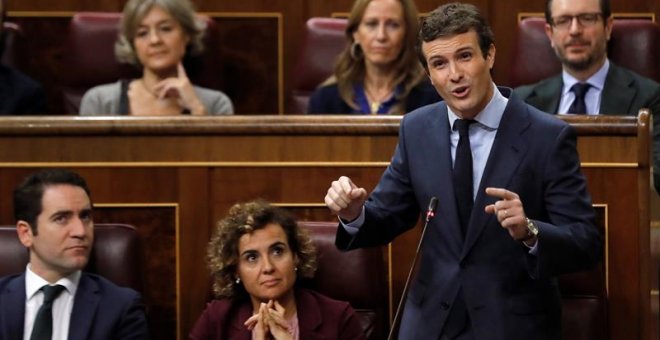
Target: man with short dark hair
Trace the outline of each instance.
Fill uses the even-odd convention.
[[[130,339],[149,339],[144,307],[139,294],[132,289],[120,287],[102,277],[81,271],[88,262],[94,238],[94,229],[90,192],[84,179],[77,174],[64,169],[49,169],[30,175],[14,192],[14,205],[17,233],[21,243],[30,250],[30,259],[25,272],[0,278],[0,339],[6,340],[49,339],[65,340]]]
[[[607,59],[607,43],[610,38],[613,23],[610,0],[547,0],[545,12],[546,23],[545,30],[562,65],[562,73],[532,85],[521,86],[514,91],[529,104],[545,112],[556,114],[572,113],[593,115],[606,114],[625,114],[636,115],[641,108],[649,108],[654,116],[654,139],[653,148],[655,189],[660,193],[660,84],[613,63]]]
[[[432,198],[438,198],[436,217],[429,222],[420,252],[421,260],[407,296],[398,339],[487,340],[557,340],[561,338],[561,305],[556,275],[591,268],[602,259],[602,238],[595,226],[595,217],[576,149],[576,133],[570,125],[524,103],[510,89],[495,86],[489,73],[494,64],[496,50],[492,33],[484,18],[473,5],[449,3],[431,12],[421,25],[419,39],[420,57],[434,86],[444,100],[418,109],[402,116],[398,144],[391,162],[371,195],[344,176],[333,182],[325,197],[325,204],[341,218],[335,244],[344,250],[386,244],[415,225]]]

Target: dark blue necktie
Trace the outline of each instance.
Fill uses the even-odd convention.
[[[30,340],[52,340],[52,329],[53,325],[52,306],[54,301],[57,297],[65,288],[63,285],[46,285],[41,288],[44,294],[44,298],[43,303],[37,314],[31,335]]]
[[[587,83],[577,83],[572,86],[570,90],[575,94],[575,98],[573,102],[569,108],[568,113],[577,114],[586,114],[587,112],[585,97],[586,94],[591,85]]]
[[[456,202],[458,210],[460,227],[464,238],[467,232],[470,216],[473,206],[473,164],[469,134],[469,127],[476,121],[465,119],[457,119],[455,124],[459,134],[459,141],[456,150],[453,173],[453,180]],[[457,295],[444,326],[442,334],[451,339],[457,336],[464,330],[468,323],[469,317],[465,303],[462,288],[460,288]]]
[[[473,163],[469,135],[469,126],[476,121],[473,120],[459,119],[455,122],[459,135],[459,139],[455,156],[453,174],[453,180],[456,202],[458,210],[460,226],[465,237],[469,221],[470,216],[473,206]]]

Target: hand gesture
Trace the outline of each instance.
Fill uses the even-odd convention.
[[[293,340],[293,332],[289,329],[289,325],[284,316],[285,314],[285,308],[276,301],[271,300],[268,304],[266,310],[267,314],[267,318],[266,318],[270,332],[270,333],[275,340]]]
[[[486,188],[486,194],[501,199],[494,203],[485,207],[485,212],[495,214],[502,227],[506,229],[514,240],[522,240],[527,238],[528,232],[525,212],[521,201],[518,194],[502,188],[491,188]],[[524,242],[528,245],[533,245],[537,240],[534,238]]]
[[[271,300],[267,303],[261,303],[258,313],[253,315],[244,323],[250,331],[254,331],[254,339],[259,340],[265,340],[269,339],[280,340],[293,340],[293,333],[289,328],[288,323],[284,317],[286,309],[275,301]]]
[[[332,182],[325,197],[325,203],[327,207],[345,221],[351,221],[357,218],[361,214],[362,208],[367,197],[367,191],[363,188],[356,186],[347,176],[342,176],[337,180]]]
[[[197,96],[181,62],[179,62],[177,66],[177,76],[164,79],[154,86],[153,90],[159,99],[172,98],[178,100],[180,106],[189,110],[194,115],[206,115],[207,111]]]

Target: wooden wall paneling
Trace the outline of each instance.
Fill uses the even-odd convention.
[[[142,293],[147,312],[151,337],[155,339],[171,339],[173,334],[177,333],[179,314],[177,296],[179,295],[177,282],[179,277],[179,266],[173,264],[177,263],[176,245],[178,233],[178,207],[176,203],[167,204],[157,203],[128,204],[122,203],[94,203],[94,223],[114,223],[128,221],[137,229],[140,238],[142,258],[134,260],[141,263],[141,267],[144,273],[144,289]]]
[[[239,114],[271,114],[283,112],[284,91],[283,86],[283,34],[282,23],[283,19],[281,13],[237,13],[203,12],[208,16],[212,17],[218,25],[219,36],[209,52],[219,57],[212,65],[204,65],[203,69],[197,70],[209,83],[200,82],[200,85],[221,89],[231,98],[235,106],[235,112]],[[215,73],[211,78],[209,72]]]

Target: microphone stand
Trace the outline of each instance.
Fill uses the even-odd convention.
[[[426,214],[425,221],[420,239],[414,256],[413,261],[406,280],[404,287],[395,315],[390,331],[388,335],[388,340],[392,340],[400,322],[402,307],[403,309],[403,304],[407,296],[409,290],[409,286],[412,275],[417,265],[418,261],[418,256],[425,237],[425,233],[428,225],[430,221],[435,215],[435,211],[437,207],[438,201],[437,197],[432,197],[429,203]]]

